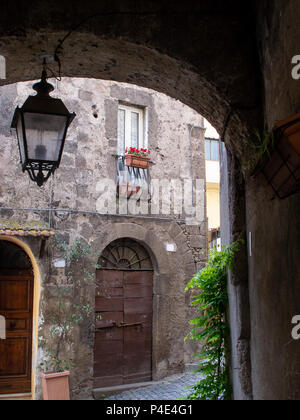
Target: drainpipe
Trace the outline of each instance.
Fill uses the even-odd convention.
[[[195,127],[194,125],[189,125],[189,134],[190,152],[190,174],[192,182],[192,205],[195,206],[194,187],[194,180],[193,161],[193,146],[192,137],[193,131]]]

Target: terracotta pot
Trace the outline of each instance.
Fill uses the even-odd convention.
[[[149,166],[150,158],[148,157],[139,156],[135,155],[131,155],[127,154],[125,157],[126,166],[131,167],[133,167],[143,169],[147,169]]]
[[[43,396],[44,400],[57,400],[59,401],[70,400],[69,380],[70,372],[63,372],[61,373],[42,373],[40,374],[42,381]]]
[[[275,127],[278,136],[282,137],[291,144],[291,145],[300,157],[300,113],[299,113],[277,123]]]

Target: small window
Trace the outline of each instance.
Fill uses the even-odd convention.
[[[217,140],[208,140],[207,138],[206,143],[206,160],[215,161],[219,161],[219,141]]]
[[[131,147],[140,148],[147,147],[145,138],[144,125],[144,110],[139,108],[132,107],[123,105],[119,105],[118,116],[118,155],[124,155],[125,149]]]

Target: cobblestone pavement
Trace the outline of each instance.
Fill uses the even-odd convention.
[[[138,400],[142,401],[149,400],[176,400],[181,398],[186,397],[190,394],[190,390],[186,389],[186,388],[195,384],[201,379],[201,375],[198,373],[196,374],[190,371],[182,374],[172,376],[165,379],[159,383],[143,388],[127,391],[117,395],[113,395],[105,400]]]

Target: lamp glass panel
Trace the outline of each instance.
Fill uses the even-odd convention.
[[[17,135],[19,144],[21,159],[22,164],[26,163],[25,162],[25,149],[23,133],[22,120],[21,115],[19,115],[17,126]]]
[[[37,161],[59,161],[61,148],[64,137],[66,125],[68,120],[68,116],[61,116],[31,113],[24,113],[26,135],[28,150],[28,158]]]

